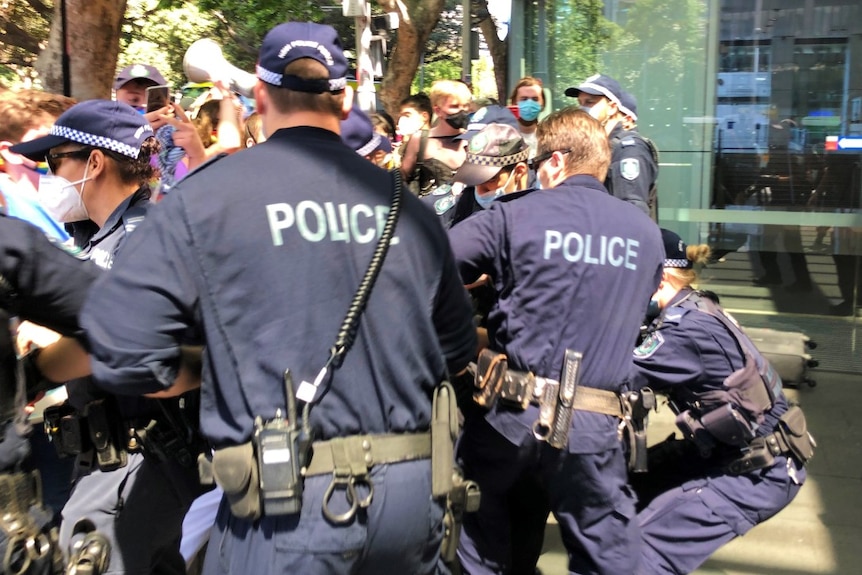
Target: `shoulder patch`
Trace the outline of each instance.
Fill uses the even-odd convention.
[[[445,213],[455,205],[455,197],[450,194],[445,196],[438,199],[434,202],[435,211],[437,215],[441,215]]]
[[[660,332],[656,331],[649,334],[649,335],[634,351],[635,357],[643,359],[650,357],[664,344],[664,339]]]
[[[638,158],[625,158],[620,163],[620,170],[622,177],[627,180],[632,181],[638,178],[640,174],[640,166]]]
[[[635,145],[636,143],[635,139],[633,137],[629,136],[620,140],[620,145],[626,147]]]

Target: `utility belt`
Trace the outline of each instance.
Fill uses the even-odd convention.
[[[301,429],[295,422],[282,418],[279,412],[275,419],[264,423],[258,417],[253,440],[240,445],[216,449],[210,459],[199,457],[201,483],[217,483],[224,491],[232,513],[240,519],[255,520],[262,516],[275,516],[299,513],[301,509],[304,477],[332,474],[331,480],[323,496],[322,511],[327,519],[336,524],[345,524],[351,521],[360,509],[366,509],[372,502],[375,491],[369,473],[374,466],[426,459],[431,459],[432,473],[432,496],[449,499],[444,539],[448,539],[453,558],[460,530],[460,513],[478,509],[478,485],[462,479],[454,466],[454,443],[458,430],[454,390],[446,382],[435,391],[430,432],[349,436],[322,441],[310,441],[308,432]],[[331,505],[336,492],[343,492],[349,507],[344,513],[335,513]],[[367,494],[360,498],[357,487]],[[295,419],[295,409],[288,409]]]
[[[118,408],[112,398],[103,398],[88,403],[83,413],[73,408],[68,402],[47,408],[44,413],[44,423],[45,431],[60,457],[77,456],[83,466],[95,466],[106,472],[127,466],[128,454],[141,452],[147,457],[160,462],[171,460],[176,461],[187,467],[194,468],[201,447],[165,418],[142,418],[124,419],[119,416]]]
[[[729,473],[737,475],[769,467],[774,464],[774,458],[782,455],[795,457],[801,465],[805,465],[813,457],[816,446],[816,442],[807,429],[807,423],[802,409],[796,405],[783,414],[773,432],[763,437],[756,437],[742,450],[742,454],[727,464],[727,469]]]
[[[613,416],[620,419],[619,434],[629,440],[630,453],[629,466],[633,471],[646,471],[646,428],[649,410],[655,409],[655,395],[647,388],[638,392],[625,392],[621,393],[578,385],[582,353],[566,350],[561,381],[538,376],[530,372],[517,371],[508,369],[506,355],[485,349],[480,354],[475,365],[470,368],[475,370],[474,401],[483,407],[491,408],[497,401],[511,408],[525,410],[530,403],[539,407],[539,417],[533,425],[534,436],[558,449],[566,449],[568,442],[568,434],[574,409]]]

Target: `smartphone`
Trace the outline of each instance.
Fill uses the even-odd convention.
[[[155,86],[151,86],[146,89],[147,97],[146,112],[148,113],[163,108],[169,104],[169,86],[165,85],[157,85]]]
[[[519,109],[517,105],[510,105],[506,107],[512,112],[516,119],[520,119]]]

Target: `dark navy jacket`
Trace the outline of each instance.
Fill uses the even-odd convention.
[[[65,335],[74,335],[78,330],[77,317],[89,288],[100,274],[98,270],[71,255],[54,241],[49,239],[42,230],[21,220],[0,215],[0,272],[15,289],[17,296],[12,304],[10,311],[35,323],[46,326]]]
[[[684,389],[698,394],[708,391],[720,390],[725,379],[733,372],[744,367],[744,357],[737,343],[728,330],[718,319],[703,311],[698,310],[689,300],[682,301],[692,293],[692,289],[684,289],[677,294],[654,322],[645,340],[634,352],[635,373],[632,384],[638,389],[649,385],[653,390],[667,393],[683,411],[692,407],[686,403],[688,393],[675,393],[676,389]],[[786,398],[781,394],[772,410],[766,413],[764,420],[758,429],[758,435],[765,435],[773,431],[779,418],[787,409]],[[757,361],[765,361],[752,343],[751,348]]]
[[[607,189],[614,196],[638,206],[644,213],[649,214],[649,190],[655,182],[658,176],[658,166],[647,142],[637,131],[625,131],[619,123],[612,131],[609,136],[612,154],[611,163],[605,182]]]
[[[489,274],[499,298],[490,313],[487,326],[491,349],[507,354],[511,369],[533,371],[536,375],[558,379],[566,348],[583,352],[581,385],[608,390],[620,390],[630,372],[631,350],[648,303],[659,282],[664,254],[659,228],[640,210],[607,194],[603,185],[591,176],[572,176],[555,189],[533,191],[513,201],[495,203],[488,209],[475,214],[448,231],[464,283],[471,283],[483,273]],[[579,434],[569,447],[587,453],[608,449],[616,439],[615,423],[610,417],[576,412],[573,428]],[[521,414],[497,411],[493,426],[514,443],[520,444],[536,417],[530,408]]]
[[[249,441],[255,416],[271,419],[278,408],[284,409],[283,372],[290,368],[296,388],[301,381],[313,381],[326,361],[351,300],[370,261],[392,198],[392,177],[345,146],[337,134],[317,128],[301,127],[276,131],[265,143],[210,163],[186,177],[169,197],[157,205],[124,247],[130,257],[118,260],[106,278],[98,283],[81,316],[92,346],[94,375],[113,391],[130,394],[147,393],[170,387],[178,370],[181,339],[191,325],[202,329],[205,346],[201,417],[202,432],[217,447]],[[454,265],[446,235],[433,214],[405,189],[401,214],[390,249],[361,320],[355,344],[333,376],[330,390],[310,413],[318,439],[353,434],[424,430],[429,427],[431,390],[451,371],[461,371],[475,354],[476,342],[469,301]],[[122,313],[123,326],[113,318]]]

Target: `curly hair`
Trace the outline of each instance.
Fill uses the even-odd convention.
[[[97,148],[113,160],[122,182],[129,184],[146,185],[153,180],[160,177],[160,173],[152,159],[157,157],[161,147],[156,137],[150,137],[144,141],[137,159],[133,159],[127,156],[102,148]]]

